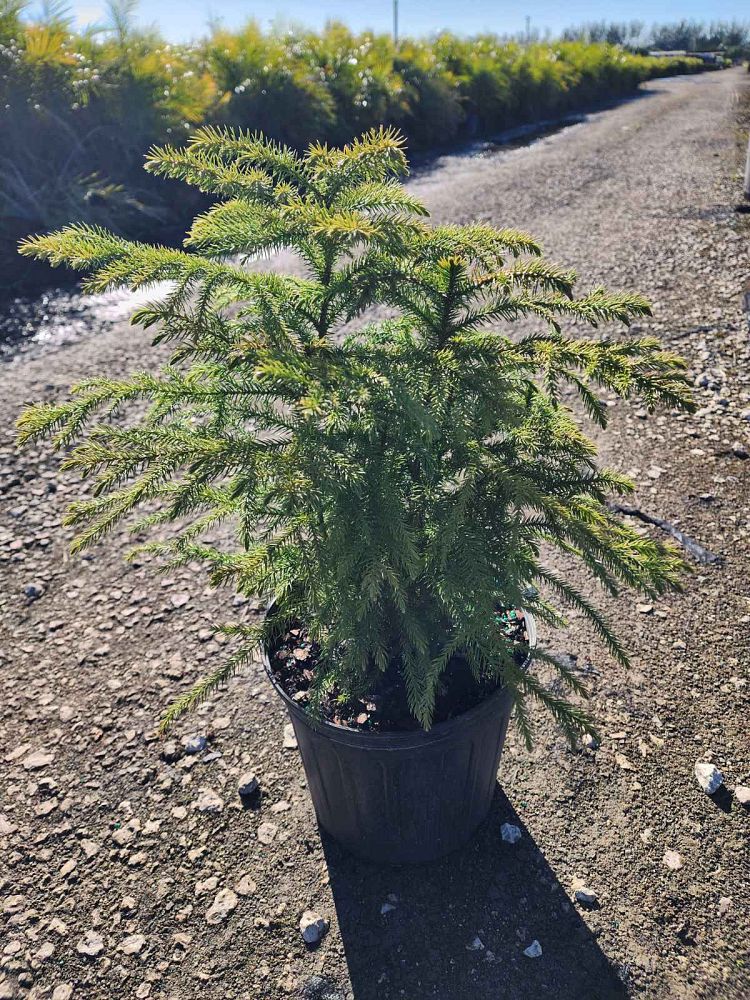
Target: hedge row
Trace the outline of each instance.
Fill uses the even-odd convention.
[[[141,169],[143,154],[152,143],[177,142],[198,123],[225,123],[257,130],[300,149],[314,139],[339,144],[374,124],[392,123],[406,132],[411,150],[430,148],[579,110],[595,103],[631,94],[642,81],[661,75],[699,71],[705,66],[696,59],[651,59],[611,45],[574,42],[519,44],[488,35],[465,40],[446,33],[429,40],[405,40],[396,46],[387,35],[355,33],[336,23],[321,32],[264,33],[254,22],[235,32],[217,29],[200,42],[171,46],[153,32],[136,31],[124,22],[104,34],[72,32],[66,22],[22,23],[12,4],[0,10],[0,261],[16,286],[22,276],[12,250],[18,237],[81,218],[139,238],[174,240],[198,206],[184,190],[147,176]]]

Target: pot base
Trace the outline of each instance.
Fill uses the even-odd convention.
[[[285,703],[294,728],[315,810],[321,827],[355,856],[378,864],[401,865],[431,862],[464,846],[488,814],[494,794],[499,761],[513,706],[512,692],[500,688],[474,708],[427,731],[421,730],[397,733],[368,733],[325,722],[316,722],[278,685],[266,656],[263,662],[272,684]],[[533,617],[526,615],[530,646],[536,639]]]
[[[495,790],[498,765],[512,708],[512,697],[503,691],[500,698],[492,698],[492,711],[485,713],[485,718],[460,727],[447,738],[407,748],[361,748],[332,741],[325,734],[292,715],[292,720],[320,827],[356,857],[365,861],[395,866],[431,863],[465,846],[489,812]]]

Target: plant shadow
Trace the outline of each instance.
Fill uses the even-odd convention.
[[[612,1000],[629,996],[624,983],[600,949],[595,938],[499,786],[488,818],[466,848],[440,861],[424,866],[387,868],[356,860],[321,831],[350,983],[333,985],[327,996],[343,996],[350,991],[355,1000],[535,1000],[549,996],[561,1000]],[[500,825],[507,822],[522,828],[522,839],[513,845],[501,841]],[[523,952],[535,940],[541,944],[542,957],[528,958]]]

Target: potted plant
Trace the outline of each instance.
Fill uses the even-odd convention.
[[[340,150],[314,144],[304,156],[249,134],[205,128],[185,148],[152,150],[148,170],[192,183],[222,199],[192,225],[184,251],[131,243],[94,227],[74,226],[24,242],[21,252],[89,272],[87,288],[138,287],[168,279],[172,288],[163,299],[138,310],[132,322],[157,329],[155,341],[175,344],[169,364],[122,379],[96,377],[74,387],[69,400],[32,406],[19,419],[21,442],[48,436],[66,453],[62,466],[94,479],[92,495],[71,504],[65,521],[78,529],[74,550],[90,545],[140,509],[139,529],[176,522],[171,538],[139,546],[175,565],[199,560],[213,581],[271,601],[266,617],[220,627],[239,641],[236,653],[164,712],[162,729],[217,688],[258,651],[293,720],[320,824],[357,854],[394,863],[428,860],[463,844],[488,811],[510,711],[528,742],[530,698],[550,709],[572,743],[592,726],[583,709],[537,679],[533,661],[551,662],[572,693],[585,694],[575,673],[534,646],[536,622],[561,624],[556,598],[582,612],[616,659],[627,661],[623,646],[587,596],[549,563],[555,550],[576,561],[611,595],[623,584],[652,597],[678,585],[683,564],[674,550],[629,528],[608,511],[607,497],[634,488],[622,475],[596,466],[594,446],[582,431],[564,393],[572,389],[593,421],[607,424],[599,388],[655,406],[690,406],[683,363],[651,339],[569,338],[560,331],[562,321],[624,323],[649,311],[642,297],[596,290],[576,298],[573,273],[545,261],[537,243],[525,233],[482,225],[430,227],[423,207],[398,181],[406,171],[402,139],[391,130],[375,130]],[[242,268],[242,261],[282,249],[293,251],[303,264],[303,276]],[[539,321],[542,330],[510,338],[495,326],[526,316]],[[387,317],[368,325],[351,324],[370,306],[387,306]],[[223,544],[207,544],[202,535],[225,522]]]

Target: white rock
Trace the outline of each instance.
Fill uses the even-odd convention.
[[[275,824],[268,822],[264,822],[259,827],[257,833],[258,840],[262,843],[268,845],[274,840],[278,832],[278,828]]]
[[[283,739],[283,749],[298,749],[298,744],[292,723],[287,723],[284,728]]]
[[[199,797],[194,803],[194,808],[201,812],[214,813],[221,812],[224,806],[224,803],[220,796],[210,788],[201,788]]]
[[[739,785],[735,787],[735,796],[740,804],[746,807],[750,807],[750,786]]]
[[[399,899],[397,895],[393,893],[389,893],[385,902],[381,906],[380,912],[382,916],[396,909],[399,902]]]
[[[668,849],[664,851],[663,860],[663,864],[668,868],[675,871],[680,870],[684,864],[682,857],[676,850]]]
[[[530,958],[537,958],[543,956],[542,948],[538,940],[535,939],[523,952],[524,955]]]
[[[466,946],[466,950],[473,951],[481,951],[485,950],[485,945],[478,936],[475,936],[473,940]]]
[[[700,787],[706,794],[711,795],[715,793],[722,785],[724,781],[723,775],[714,764],[697,761],[695,765],[694,771],[696,779]]]
[[[73,985],[69,983],[59,984],[53,991],[51,1000],[70,1000],[73,994]]]
[[[522,836],[521,830],[518,826],[508,823],[504,823],[501,827],[501,836],[503,841],[512,844],[514,844],[520,840]]]
[[[215,876],[211,876],[203,881],[199,881],[196,883],[194,891],[196,896],[199,896],[217,890],[219,879]]]
[[[249,874],[245,874],[238,881],[234,888],[238,895],[243,896],[248,896],[254,894],[257,890],[257,884],[251,877]]]
[[[120,951],[127,955],[139,954],[146,942],[145,936],[140,934],[135,934],[127,937],[122,941],[119,947]]]
[[[598,902],[598,898],[595,892],[580,879],[574,879],[573,884],[574,896],[575,900],[585,906],[596,906]]]
[[[119,846],[124,846],[131,842],[136,837],[136,832],[130,825],[125,825],[113,831],[111,835],[113,842]]]
[[[88,930],[77,944],[76,949],[79,953],[91,957],[97,957],[104,949],[104,942],[102,936],[93,930]]]
[[[54,753],[47,753],[40,751],[36,751],[25,758],[22,762],[24,769],[28,771],[33,771],[42,769],[49,765],[54,760]]]
[[[585,733],[581,741],[583,746],[588,749],[594,751],[600,747],[600,742],[597,737],[590,733]]]
[[[180,759],[183,753],[183,749],[173,740],[168,740],[162,744],[160,756],[165,763],[175,763]]]
[[[305,911],[302,915],[299,924],[300,934],[307,945],[315,945],[319,943],[328,931],[329,927],[328,921],[322,916],[314,911]]]
[[[186,737],[183,741],[183,746],[186,754],[191,755],[197,755],[206,749],[208,741],[205,735],[198,734]]]
[[[252,796],[258,791],[259,783],[257,778],[253,772],[245,772],[240,778],[238,782],[238,793],[241,798]]]
[[[16,825],[11,822],[6,815],[0,813],[0,836],[8,836],[15,832],[17,828]]]
[[[218,924],[225,920],[236,908],[238,904],[238,897],[231,889],[222,889],[216,896],[212,905],[206,913],[206,921],[210,924]]]

